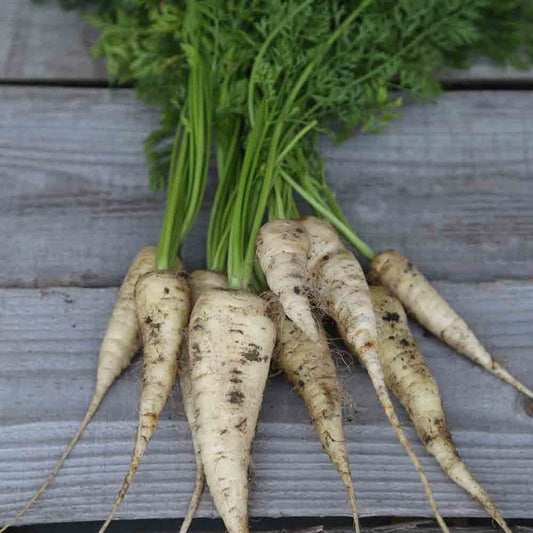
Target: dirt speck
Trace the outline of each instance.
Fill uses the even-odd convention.
[[[245,397],[243,393],[239,391],[230,391],[228,394],[228,399],[229,403],[236,405],[241,405],[243,402]]]
[[[247,350],[243,351],[241,355],[243,356],[246,361],[253,362],[258,362],[262,360],[260,350],[255,346],[250,345],[252,346]]]
[[[236,425],[235,428],[236,429],[243,433],[246,431],[247,427],[247,418],[243,418],[243,420]]]
[[[394,313],[387,312],[382,317],[384,321],[389,322],[398,322],[400,319],[399,314],[394,312]]]

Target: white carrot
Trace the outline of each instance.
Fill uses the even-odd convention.
[[[459,316],[421,273],[403,256],[398,251],[388,250],[379,254],[372,260],[370,268],[369,279],[374,280],[387,288],[400,300],[407,310],[415,317],[417,321],[438,338],[462,355],[468,358],[527,396],[533,399],[533,391],[521,383],[506,370],[484,347],[463,319]]]
[[[143,378],[141,398],[139,408],[139,421],[135,445],[129,470],[109,515],[99,532],[103,533],[113,518],[134,477],[141,459],[154,432],[160,414],[173,387],[177,369],[178,356],[185,333],[190,311],[190,291],[184,277],[171,271],[158,271],[145,274],[138,280],[135,290],[135,300],[143,344]]]
[[[205,476],[198,445],[196,437],[196,412],[194,404],[194,391],[189,357],[188,342],[183,349],[179,361],[179,369],[178,374],[179,382],[185,413],[189,424],[196,461],[196,478],[195,485],[188,509],[180,528],[180,533],[186,533],[190,527],[205,488]],[[227,287],[227,278],[224,274],[208,270],[198,270],[191,273],[188,278],[188,282],[191,292],[193,306],[200,296],[208,290],[216,288],[223,289]]]
[[[511,533],[499,510],[488,494],[474,478],[460,458],[447,426],[438,386],[409,329],[406,314],[400,302],[382,286],[370,287],[372,302],[376,316],[379,344],[379,355],[385,378],[386,384],[407,410],[417,430],[419,436],[429,453],[433,455],[448,476],[477,500],[506,533]]]
[[[449,531],[439,512],[427,479],[418,459],[402,429],[392,404],[385,382],[377,351],[377,329],[368,286],[361,267],[353,255],[345,249],[333,228],[327,222],[311,216],[302,223],[310,238],[310,249],[308,267],[308,278],[315,291],[319,303],[334,320],[345,342],[352,352],[359,357],[367,371],[381,403],[398,439],[409,455],[418,472],[430,505],[440,526],[445,531]]]
[[[319,331],[311,310],[310,304],[306,294],[306,262],[309,245],[308,238],[299,221],[283,219],[277,219],[263,225],[258,235],[256,243],[256,253],[262,270],[265,275],[268,285],[274,294],[278,297],[286,315],[290,319],[311,339],[317,341],[319,337]]]
[[[284,318],[280,324],[278,337],[279,347],[275,362],[304,401],[309,415],[318,434],[323,448],[338,471],[343,483],[351,505],[355,530],[359,533],[360,529],[356,500],[352,480],[342,421],[342,412],[341,393],[336,367],[328,346],[325,334],[321,326],[319,326],[319,342],[309,339],[292,321]]]
[[[127,273],[119,290],[117,299],[110,318],[106,332],[101,345],[97,370],[95,390],[87,412],[79,428],[52,470],[49,476],[35,494],[18,514],[0,529],[2,533],[17,521],[37,500],[49,485],[78,441],[99,407],[105,395],[115,380],[130,364],[133,358],[140,347],[140,339],[139,328],[134,299],[135,284],[141,275],[153,270],[156,256],[156,248],[152,246],[147,246],[140,251],[134,259]]]
[[[189,326],[189,347],[196,412],[196,438],[205,472],[207,483],[214,500],[215,505],[229,533],[245,533],[249,532],[247,508],[249,491],[248,476],[252,443],[269,369],[270,361],[276,338],[275,324],[267,314],[267,303],[260,297],[246,291],[234,291],[213,289],[200,296],[194,308]]]

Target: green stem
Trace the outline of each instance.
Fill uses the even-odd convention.
[[[228,255],[228,279],[230,288],[239,289],[248,289],[250,277],[246,275],[246,267],[244,260],[246,245],[246,225],[243,220],[248,216],[247,209],[250,199],[250,182],[255,177],[262,146],[269,127],[267,121],[268,114],[266,102],[263,101],[259,107],[255,124],[248,136],[248,142],[244,155],[242,167],[239,176],[236,196],[232,206],[231,227],[230,243]]]
[[[308,124],[297,133],[286,146],[283,150],[279,155],[276,162],[278,165],[285,157],[307,133],[315,127],[319,123],[315,120],[314,120]]]
[[[223,262],[221,265],[220,244],[224,236],[229,236],[229,228],[226,228],[224,217],[227,210],[223,208],[229,204],[232,193],[234,184],[232,179],[238,173],[238,164],[240,152],[239,146],[241,123],[240,119],[233,124],[233,129],[229,128],[225,128],[220,132],[217,144],[217,164],[219,180],[211,213],[209,223],[207,239],[207,268],[213,270],[219,270],[223,268]],[[229,144],[225,142],[229,139]]]
[[[178,201],[183,184],[183,180],[185,173],[187,148],[189,135],[187,131],[183,126],[179,125],[176,132],[174,144],[171,157],[169,181],[169,186],[167,194],[167,201],[162,229],[160,234],[156,264],[156,269],[164,270],[170,268],[171,262],[171,249],[174,238],[175,223],[178,215]]]
[[[329,209],[320,201],[303,188],[284,171],[280,171],[282,176],[291,186],[295,190],[321,215],[327,220],[365,257],[369,260],[372,260],[376,254],[351,228],[344,223]]]
[[[188,58],[190,70],[188,79],[187,100],[181,112],[171,156],[166,208],[159,243],[156,262],[156,269],[168,269],[181,249],[185,237],[191,228],[200,207],[204,195],[211,149],[212,109],[212,75],[202,55],[199,27],[206,21],[200,20],[197,3],[191,0],[187,7],[187,17],[189,21],[187,37],[189,48]]]
[[[258,232],[263,220],[268,199],[270,195],[273,182],[277,156],[276,158],[279,140],[281,136],[283,122],[279,121],[276,125],[270,143],[266,164],[265,175],[258,202],[256,207],[247,242],[244,248],[244,259],[241,270],[241,288],[247,288],[252,280],[253,268],[255,253],[255,243]]]

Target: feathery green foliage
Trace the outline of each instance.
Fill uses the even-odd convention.
[[[318,133],[327,133],[339,141],[358,131],[378,131],[397,115],[402,103],[400,94],[426,99],[439,94],[440,86],[434,72],[441,67],[466,65],[478,54],[488,55],[503,65],[527,66],[533,59],[533,6],[529,0],[332,0],[108,0],[63,0],[64,6],[85,9],[87,19],[102,31],[94,53],[106,58],[111,80],[134,84],[141,99],[161,107],[161,127],[148,136],[146,143],[151,188],[160,189],[170,184],[169,197],[184,205],[185,192],[192,194],[195,208],[182,219],[177,215],[172,232],[167,229],[167,240],[178,238],[179,246],[199,207],[203,193],[212,138],[215,146],[219,184],[208,233],[208,258],[210,267],[228,271],[236,286],[247,286],[252,280],[254,240],[267,208],[279,214],[295,214],[296,209],[287,184],[294,183],[322,214],[326,213],[347,229],[344,233],[353,243],[357,242],[327,185],[316,143]],[[172,184],[181,172],[189,177],[180,185]],[[184,166],[176,166],[181,153],[185,159]],[[369,257],[372,251],[360,246],[359,250]],[[198,72],[198,60],[201,56],[201,83]],[[189,39],[194,32],[194,47]]]
[[[529,3],[518,0],[441,0],[430,2],[423,0],[374,0],[334,44],[304,86],[306,111],[319,115],[320,127],[340,140],[357,128],[364,130],[379,130],[392,118],[401,103],[396,90],[403,89],[414,95],[426,98],[438,94],[439,84],[434,75],[435,69],[467,62],[474,55],[485,53],[502,63],[524,64],[532,59],[533,45],[533,9]],[[211,50],[213,67],[218,69],[217,84],[230,79],[222,108],[248,120],[243,100],[252,82],[256,97],[267,102],[280,101],[280,91],[295,74],[302,71],[340,23],[361,2],[332,0],[311,2],[287,23],[283,23],[287,15],[304,4],[301,0],[274,0],[245,2],[214,0],[194,1],[213,17],[202,31],[208,40],[217,34],[219,50]],[[134,83],[142,100],[162,106],[162,128],[151,135],[147,144],[152,186],[160,189],[166,182],[169,148],[154,150],[159,143],[172,135],[187,93],[188,67],[183,46],[183,34],[188,23],[186,1],[126,0],[111,0],[105,3],[94,1],[96,12],[87,18],[102,31],[94,53],[106,57],[110,77],[119,82]],[[278,27],[280,28],[258,63],[255,57],[264,41]],[[90,0],[69,0],[70,5],[89,6]],[[295,117],[303,108],[294,110]]]

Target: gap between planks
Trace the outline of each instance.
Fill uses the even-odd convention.
[[[331,525],[337,523],[339,519],[320,519],[316,521],[325,525],[305,526],[302,524],[309,524],[312,520],[304,518],[297,519],[265,520],[264,519],[254,520],[253,525],[254,531],[265,533],[353,533],[353,528],[347,526]],[[401,521],[401,519],[393,519],[394,523],[379,525],[367,525],[364,519],[362,526],[364,532],[379,533],[438,533],[442,531],[432,522],[419,520]],[[114,525],[114,531],[133,533],[176,533],[176,525],[171,521],[155,520],[148,524],[128,521],[120,521]],[[449,527],[451,533],[494,533],[498,530],[493,526],[478,523],[474,525],[453,525]],[[191,529],[191,533],[221,533],[225,530],[220,520],[212,521],[201,520],[201,525],[194,521]],[[74,525],[77,532],[92,532],[97,525],[78,523]],[[511,528],[517,533],[533,533],[533,527],[525,525],[516,525]],[[54,525],[54,533],[66,532],[68,526]],[[53,531],[48,526],[40,526],[39,533]]]

